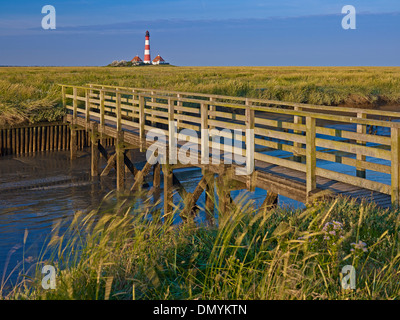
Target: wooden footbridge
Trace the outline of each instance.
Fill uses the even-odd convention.
[[[400,117],[400,113],[376,110],[321,106],[255,99],[205,94],[110,86],[90,84],[85,86],[61,85],[64,106],[69,110],[66,119],[71,129],[71,158],[76,157],[76,135],[78,130],[85,130],[91,134],[92,175],[107,175],[114,167],[117,175],[117,190],[133,190],[141,187],[146,176],[153,170],[153,193],[160,188],[160,174],[162,168],[164,183],[164,212],[171,212],[174,188],[184,198],[185,214],[190,214],[201,194],[206,190],[206,209],[208,217],[214,216],[214,189],[217,191],[219,213],[229,210],[231,190],[263,188],[268,194],[262,206],[273,206],[279,194],[302,202],[309,202],[316,196],[328,193],[334,196],[340,194],[361,200],[373,201],[383,207],[398,206],[399,199],[400,122],[396,122]],[[147,162],[142,170],[136,169],[136,162],[126,151],[139,148],[142,153],[153,149],[154,141],[148,137],[154,130],[164,136],[168,151],[162,164]],[[188,167],[201,167],[203,175],[193,194],[186,192],[174,174],[174,170]],[[199,152],[186,157],[187,161],[175,161],[177,152],[189,145]],[[102,139],[115,138],[115,153],[109,154],[102,145]],[[125,187],[125,171],[134,175],[134,185]],[[107,166],[99,172],[99,158],[102,154],[107,160]],[[386,175],[390,185],[378,180]],[[150,152],[153,161],[160,154]],[[221,155],[221,162],[215,159],[215,154]],[[241,163],[235,162],[234,158],[243,159]]]

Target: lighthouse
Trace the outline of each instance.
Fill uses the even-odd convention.
[[[150,36],[149,31],[146,31],[145,41],[145,45],[144,60],[143,62],[146,64],[151,64],[150,49]]]

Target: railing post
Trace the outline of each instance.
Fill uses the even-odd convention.
[[[122,129],[121,124],[122,113],[121,115],[121,93],[118,92],[118,89],[116,89],[117,93],[116,94],[116,108],[117,126],[117,130],[119,133]]]
[[[139,94],[139,130],[140,146],[140,150],[142,153],[144,149],[145,139],[145,98],[144,96]]]
[[[77,123],[76,122],[77,116],[77,89],[75,86],[73,89],[73,124]]]
[[[212,104],[210,104],[210,108],[209,106],[210,112],[215,112],[216,110],[216,106]],[[210,103],[214,101],[214,98],[212,97],[209,98],[210,102]],[[210,119],[215,119],[215,116],[210,116]],[[210,126],[209,130],[210,129],[213,129],[214,127],[215,126]]]
[[[177,137],[176,127],[174,114],[175,110],[175,101],[170,98],[168,98],[168,116],[169,142],[168,146],[169,148],[169,164],[177,164],[177,145],[176,141]]]
[[[183,106],[182,102],[178,100],[182,97],[181,94],[177,94],[177,106],[178,108]],[[177,127],[179,128],[181,125],[181,119],[177,119]],[[182,114],[182,111],[178,110],[177,109],[177,114]]]
[[[209,140],[208,119],[208,104],[202,102],[200,106],[201,110],[201,160],[202,164],[209,164]]]
[[[306,193],[307,191],[306,197],[307,197],[306,201],[309,202],[309,197],[311,192],[316,189],[316,141],[315,142],[316,136],[316,119],[308,116],[306,119]]]
[[[66,90],[65,86],[62,86],[62,99],[63,107],[66,108]]]
[[[399,206],[399,193],[400,189],[399,186],[400,182],[399,175],[399,170],[400,148],[400,139],[399,128],[391,128],[391,154],[392,158],[391,161],[391,201],[393,206]]]
[[[245,112],[246,118],[246,173],[249,178],[247,181],[247,186],[249,189],[253,189],[251,176],[254,172],[255,168],[255,136],[254,132],[255,124],[255,112],[252,108],[247,98],[246,103],[247,107]]]
[[[157,102],[156,101],[156,99],[152,96],[156,93],[153,91],[151,91],[151,95],[152,95],[151,99],[151,103]],[[151,126],[154,126],[155,122],[152,120],[150,123]],[[153,110],[154,108],[154,106],[151,106],[150,109]],[[151,114],[152,117],[155,117],[153,116],[155,115]]]
[[[135,90],[132,90],[132,105],[134,108],[135,104]],[[135,117],[135,112],[136,111],[132,110],[132,121],[134,121]]]
[[[301,116],[294,116],[294,124],[299,125],[303,124],[303,121]],[[294,142],[294,145],[292,145],[296,148],[301,148],[304,146],[300,143]],[[298,162],[301,162],[301,156],[295,156],[294,160]],[[294,107],[294,111],[300,111],[304,110],[300,107],[296,106]],[[303,131],[295,130],[294,129],[294,133],[297,134],[302,132]]]
[[[366,179],[366,172],[364,168],[363,170],[359,164],[359,162],[364,161],[366,161],[366,157],[363,155],[357,154],[356,157],[356,176],[362,178]],[[366,125],[361,124],[357,124],[357,133],[364,134],[366,133]],[[364,119],[368,116],[364,113],[360,112],[361,113],[357,113],[357,117],[361,119]],[[357,141],[357,144],[360,144],[365,145],[365,142],[361,141]]]
[[[89,89],[86,89],[85,92],[86,99],[85,104],[85,116],[86,130],[90,129],[89,128],[90,118],[90,93]]]
[[[105,94],[103,90],[104,89],[101,89],[100,94],[100,124],[102,132],[104,132],[105,123],[104,118],[105,120]]]

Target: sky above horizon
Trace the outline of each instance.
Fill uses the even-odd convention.
[[[115,60],[130,60],[137,54],[143,59],[145,30],[149,30],[151,35],[151,53],[153,58],[158,54],[173,65],[186,66],[385,66],[400,66],[400,0],[306,0],[298,1],[290,0],[270,1],[250,0],[246,1],[174,0],[155,0],[151,1],[137,0],[114,1],[96,0],[69,1],[51,0],[47,2],[32,0],[0,1],[0,65],[31,66],[104,66]],[[352,5],[357,9],[356,30],[343,30],[342,25],[342,8],[346,5]],[[56,30],[45,30],[40,26],[44,16],[41,12],[44,5],[53,5],[56,10]]]

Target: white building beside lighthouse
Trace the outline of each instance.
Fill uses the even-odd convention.
[[[161,65],[170,64],[168,63],[159,55],[157,55],[157,56],[152,62],[153,65],[159,65],[163,64]]]

